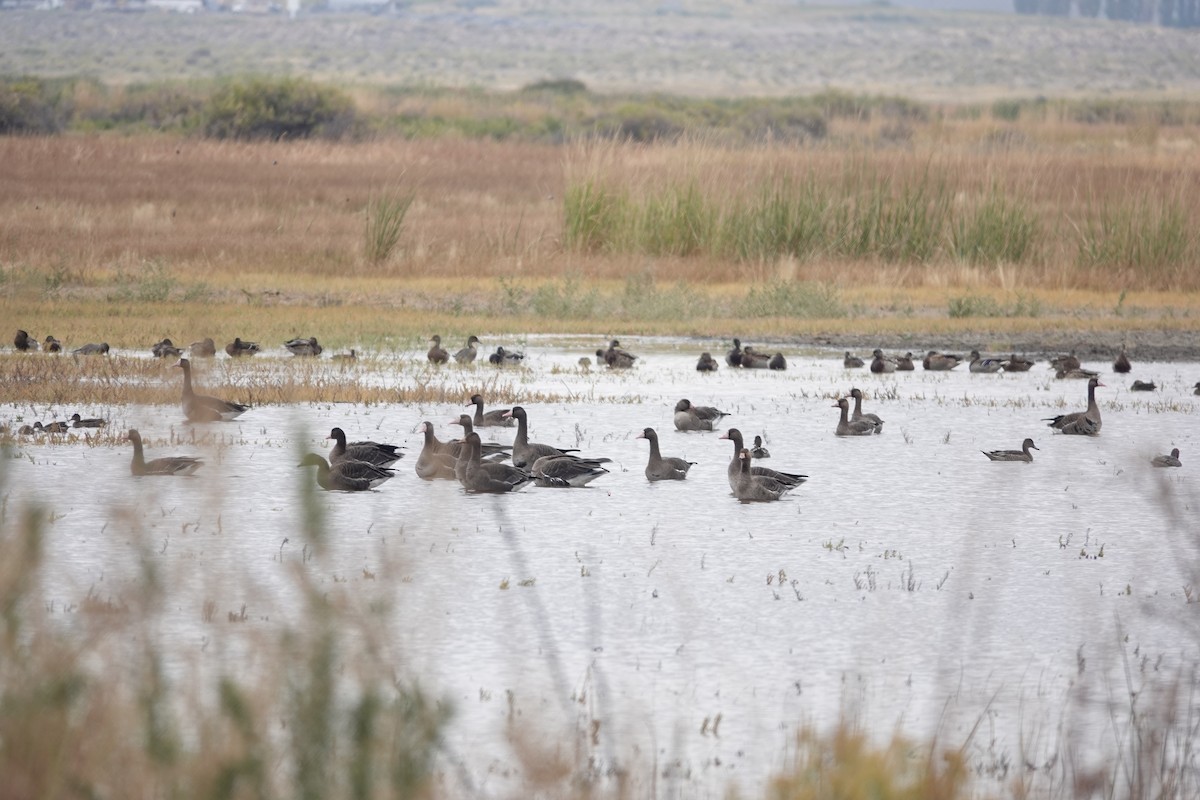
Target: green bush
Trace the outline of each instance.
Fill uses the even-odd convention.
[[[47,81],[35,78],[0,79],[0,135],[27,134],[47,134],[58,133],[66,127],[71,115],[71,105],[67,96],[65,82]]]
[[[349,97],[334,88],[321,86],[308,80],[291,78],[281,79],[256,78],[234,81],[218,88],[210,98],[204,111],[202,131],[207,136],[220,139],[300,139],[316,137],[337,139],[354,132],[357,125],[355,110]]]

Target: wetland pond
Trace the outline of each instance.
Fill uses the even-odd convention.
[[[1055,760],[1069,735],[1076,759],[1108,758],[1119,746],[1132,691],[1151,693],[1175,679],[1194,681],[1200,650],[1198,609],[1200,398],[1192,395],[1200,363],[1135,363],[1133,374],[1117,376],[1100,363],[1103,431],[1097,438],[1054,434],[1042,419],[1086,407],[1086,382],[1057,380],[1043,359],[1028,373],[904,372],[884,375],[843,368],[840,350],[790,354],[787,372],[728,369],[702,375],[693,369],[702,344],[676,340],[625,341],[641,358],[631,371],[581,370],[575,362],[600,340],[530,339],[525,368],[427,367],[420,352],[366,361],[354,368],[389,385],[445,385],[450,397],[501,388],[556,402],[525,402],[533,440],[610,458],[609,473],[582,490],[529,487],[511,496],[467,495],[457,483],[420,481],[413,471],[425,419],[443,440],[457,436],[458,403],[264,406],[230,423],[194,427],[183,423],[179,407],[5,408],[5,419],[103,415],[118,429],[139,428],[149,457],[194,453],[207,462],[192,478],[132,478],[129,446],[18,442],[4,476],[8,504],[36,501],[53,508],[39,598],[67,624],[84,596],[121,600],[143,576],[146,558],[170,581],[167,608],[154,634],[180,675],[253,668],[244,630],[303,624],[296,572],[392,607],[388,631],[400,656],[395,670],[454,707],[438,763],[457,793],[507,797],[522,768],[510,730],[514,713],[541,748],[584,751],[600,779],[625,770],[635,796],[723,796],[731,786],[755,796],[791,761],[798,731],[848,720],[885,739],[894,732],[959,747],[983,786]],[[350,436],[407,445],[395,478],[373,492],[316,494],[324,515],[325,547],[316,557],[303,543],[302,451],[328,451],[324,437],[336,425]],[[672,406],[683,397],[730,412],[719,426],[763,436],[775,469],[803,472],[810,480],[778,503],[741,504],[731,496],[725,473],[734,448],[714,433],[675,433]],[[856,386],[886,425],[879,436],[838,438],[834,400]],[[685,482],[647,483],[644,426],[658,429],[663,453],[697,462]],[[979,451],[1018,447],[1026,436],[1037,444],[1033,463],[991,463]],[[1154,470],[1149,459],[1178,447],[1184,467]],[[196,369],[201,392],[226,365],[223,359]],[[516,429],[486,428],[483,439],[510,442]],[[285,356],[255,362],[255,370],[290,369]],[[1156,393],[1130,393],[1134,378],[1157,381]]]

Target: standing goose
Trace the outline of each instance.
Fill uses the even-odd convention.
[[[260,352],[260,348],[258,344],[254,342],[240,340],[240,337],[235,337],[234,341],[227,344],[224,349],[228,356],[235,358],[247,357],[252,356]]]
[[[745,502],[765,502],[778,500],[794,487],[768,476],[753,474],[750,465],[751,458],[749,452],[744,449],[737,455],[738,471],[732,486],[735,497],[739,500]]]
[[[73,428],[97,428],[105,426],[107,421],[101,418],[82,418],[79,413],[74,413],[70,419]]]
[[[364,491],[377,487],[396,475],[393,470],[360,461],[346,460],[331,465],[320,454],[310,453],[303,458],[298,467],[317,466],[317,483],[323,489],[333,491]]]
[[[193,390],[190,363],[188,359],[181,359],[175,366],[182,369],[184,377],[182,396],[182,408],[187,420],[191,422],[204,422],[227,421],[234,419],[247,411],[250,407],[243,404],[221,400],[215,397],[197,394]]]
[[[173,345],[173,343],[170,338],[165,338],[152,346],[151,351],[152,355],[157,358],[166,358],[170,357],[177,358],[181,357],[183,353],[181,349]]]
[[[432,344],[427,353],[427,358],[430,363],[437,365],[447,364],[449,357],[449,353],[441,344],[441,336],[436,334],[431,337]]]
[[[1151,462],[1154,467],[1181,467],[1180,452],[1179,448],[1174,448],[1169,455],[1159,455],[1153,458]]]
[[[865,363],[863,359],[859,357],[851,355],[850,351],[845,351],[843,362],[843,366],[847,369],[864,367]]]
[[[674,423],[677,430],[682,431],[713,431],[715,423],[728,414],[713,407],[703,406],[694,406],[687,398],[679,400],[674,409]]]
[[[840,408],[840,419],[835,431],[836,436],[868,436],[878,433],[878,424],[867,419],[849,420],[849,401],[845,398],[841,398],[832,406]]]
[[[895,360],[884,357],[882,350],[877,348],[873,352],[873,358],[870,365],[870,371],[875,374],[885,374],[894,372],[897,368],[897,364]]]
[[[725,359],[728,366],[733,367],[741,367],[742,347],[739,338],[733,338],[733,348],[727,352]]]
[[[1122,349],[1114,360],[1113,367],[1113,371],[1117,373],[1129,373],[1132,368],[1131,364],[1124,349]]]
[[[477,493],[506,493],[518,490],[530,482],[533,478],[529,473],[514,466],[481,460],[481,440],[477,433],[471,432],[464,437],[464,444],[456,465],[456,471],[461,483],[467,491]]]
[[[1059,430],[1063,433],[1081,435],[1094,435],[1099,433],[1102,423],[1100,411],[1095,398],[1095,388],[1105,386],[1097,378],[1093,377],[1088,382],[1088,404],[1086,410],[1059,415],[1053,418],[1046,418],[1042,421],[1049,421],[1049,427]]]
[[[334,427],[327,438],[335,440],[335,445],[329,456],[330,462],[336,464],[347,460],[362,461],[380,467],[389,467],[404,456],[399,451],[399,446],[395,445],[377,443],[372,441],[360,441],[348,443],[345,433],[340,427]]]
[[[465,347],[456,352],[453,357],[456,362],[462,364],[472,363],[476,360],[478,352],[475,345],[481,343],[477,336],[471,334],[467,339]]]
[[[970,354],[969,371],[973,373],[995,373],[1001,371],[1005,362],[1001,359],[989,357],[982,357],[978,350],[973,350]]]
[[[1007,372],[1025,372],[1029,371],[1035,362],[1023,357],[1018,357],[1014,352],[1004,363],[1004,370]]]
[[[440,447],[443,443],[439,442],[435,435],[432,423],[425,421],[418,426],[418,432],[424,433],[424,444],[416,462],[415,469],[417,476],[424,480],[456,480],[455,466],[457,458],[453,454]]]
[[[744,449],[743,436],[740,430],[735,428],[731,428],[718,438],[731,441],[734,446],[734,456],[727,469],[727,476],[731,489],[736,492],[735,485],[737,474],[740,469],[739,456]],[[788,473],[761,466],[752,466],[750,469],[751,475],[769,477],[781,483],[792,485],[798,485],[806,481],[808,476],[796,473]]]
[[[538,458],[532,465],[531,473],[539,486],[555,488],[580,488],[603,475],[608,474],[608,470],[594,460],[584,459],[571,455],[549,455]]]
[[[125,439],[133,443],[134,449],[131,466],[131,473],[135,476],[158,475],[179,475],[184,476],[193,474],[203,463],[201,459],[193,457],[182,456],[160,457],[147,462],[144,457],[142,438],[136,429],[130,429]]]
[[[518,428],[512,450],[512,465],[519,468],[531,467],[538,458],[549,455],[562,455],[579,451],[575,449],[557,448],[549,445],[529,442],[527,415],[523,407],[517,406],[507,412],[507,416],[517,419]]]
[[[770,454],[763,444],[763,440],[761,435],[755,435],[753,447],[749,448],[752,459],[762,459],[769,458]]]
[[[316,337],[310,337],[306,338],[294,338],[284,343],[284,347],[294,356],[309,357],[315,357],[320,355],[323,350]]]
[[[14,339],[14,346],[18,351],[25,352],[38,350],[38,344],[36,338],[30,336],[27,331],[19,329],[16,333]]]
[[[911,351],[908,351],[905,355],[896,359],[896,371],[915,371],[915,366],[913,360],[913,355]]]
[[[469,406],[474,404],[475,410],[473,421],[474,427],[512,427],[514,423],[513,417],[507,415],[510,409],[494,409],[484,412],[484,398],[478,393],[471,396]]]
[[[646,478],[652,482],[663,480],[685,480],[688,472],[696,462],[690,462],[677,457],[663,457],[660,452],[658,437],[656,431],[652,428],[647,427],[635,438],[649,440],[649,458],[645,471]]]
[[[1030,449],[1038,449],[1031,438],[1027,438],[1023,441],[1021,450],[1004,450],[982,451],[987,458],[993,461],[1022,462],[1031,463],[1033,459]]]
[[[850,395],[854,400],[854,407],[851,421],[865,420],[875,425],[874,433],[881,433],[884,422],[881,418],[872,413],[864,413],[862,410],[862,404],[863,394],[858,388],[852,388]]]
[[[719,367],[718,363],[709,352],[703,352],[699,358],[695,369],[700,372],[713,372],[717,371]]]
[[[200,341],[194,342],[189,345],[189,352],[192,357],[214,357],[216,353],[215,343],[212,338],[206,338]]]
[[[941,354],[934,350],[930,350],[923,360],[923,366],[925,370],[934,371],[946,371],[951,370],[957,366],[962,360],[959,356],[951,354]]]

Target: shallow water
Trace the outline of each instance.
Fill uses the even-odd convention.
[[[234,423],[196,428],[225,439],[220,447],[164,440],[192,435],[176,407],[101,409],[123,427],[139,427],[150,457],[172,453],[204,454],[208,463],[193,479],[131,478],[128,449],[72,444],[23,444],[7,475],[9,503],[30,499],[53,504],[43,601],[49,608],[69,608],[87,595],[121,598],[140,578],[144,558],[172,576],[171,606],[159,636],[182,664],[230,659],[224,615],[244,606],[253,627],[297,623],[296,565],[327,585],[347,583],[396,603],[392,632],[404,655],[399,669],[456,706],[446,757],[460,781],[486,794],[510,792],[503,770],[519,764],[504,734],[510,703],[551,742],[600,723],[593,749],[600,769],[630,769],[642,794],[720,796],[732,783],[753,794],[772,771],[784,768],[798,728],[851,716],[882,736],[898,730],[962,744],[982,718],[988,733],[971,739],[972,766],[986,779],[1005,756],[1019,764],[1019,734],[1040,731],[1032,750],[1051,750],[1066,707],[1097,755],[1115,735],[1103,727],[1110,703],[1122,704],[1127,663],[1139,684],[1200,659],[1196,611],[1186,595],[1196,583],[1200,496],[1189,455],[1198,451],[1198,363],[1139,363],[1128,377],[1102,371],[1103,435],[1093,438],[1053,435],[1041,419],[1086,405],[1084,382],[1054,380],[1045,363],[1024,374],[904,373],[882,376],[842,368],[840,351],[792,355],[788,371],[695,372],[696,345],[672,340],[639,342],[640,365],[625,374],[575,367],[591,340],[531,340],[527,368],[500,373],[489,367],[392,370],[387,359],[368,367],[388,386],[417,380],[469,388],[497,380],[575,402],[527,405],[533,439],[612,458],[611,472],[583,490],[528,489],[511,496],[468,496],[456,484],[418,480],[412,470],[421,442],[415,426],[430,419],[443,439],[454,436],[457,404],[257,407]],[[328,552],[310,559],[303,548],[300,482],[313,476],[294,467],[302,449],[327,450],[322,436],[336,424],[351,436],[408,444],[396,478],[372,493],[320,493],[327,514]],[[730,495],[726,474],[733,447],[714,433],[676,433],[671,410],[681,396],[731,412],[722,425],[765,437],[772,467],[809,474],[810,480],[777,504],[741,504]],[[837,438],[834,399],[856,385],[866,392],[865,408],[887,420],[881,436]],[[658,429],[663,452],[698,462],[684,483],[648,484],[643,474],[648,444],[634,438],[646,426]],[[980,449],[1016,448],[1027,435],[1038,445],[1033,464],[988,462]],[[1175,446],[1182,450],[1183,469],[1153,470],[1148,459]],[[1130,394],[1134,378],[1159,382],[1156,394]],[[204,622],[199,608],[208,599],[219,607],[217,622]],[[261,359],[253,370],[288,370],[290,361]],[[513,430],[483,429],[483,438],[510,441]],[[1079,709],[1079,686],[1093,689]]]

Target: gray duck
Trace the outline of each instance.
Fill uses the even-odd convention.
[[[1181,467],[1182,463],[1179,457],[1181,451],[1177,448],[1174,448],[1169,455],[1159,455],[1154,457],[1151,462],[1154,467]]]
[[[1024,462],[1031,463],[1033,459],[1030,449],[1038,449],[1031,438],[1027,438],[1023,441],[1021,450],[1004,450],[982,451],[987,458],[993,461]]]

